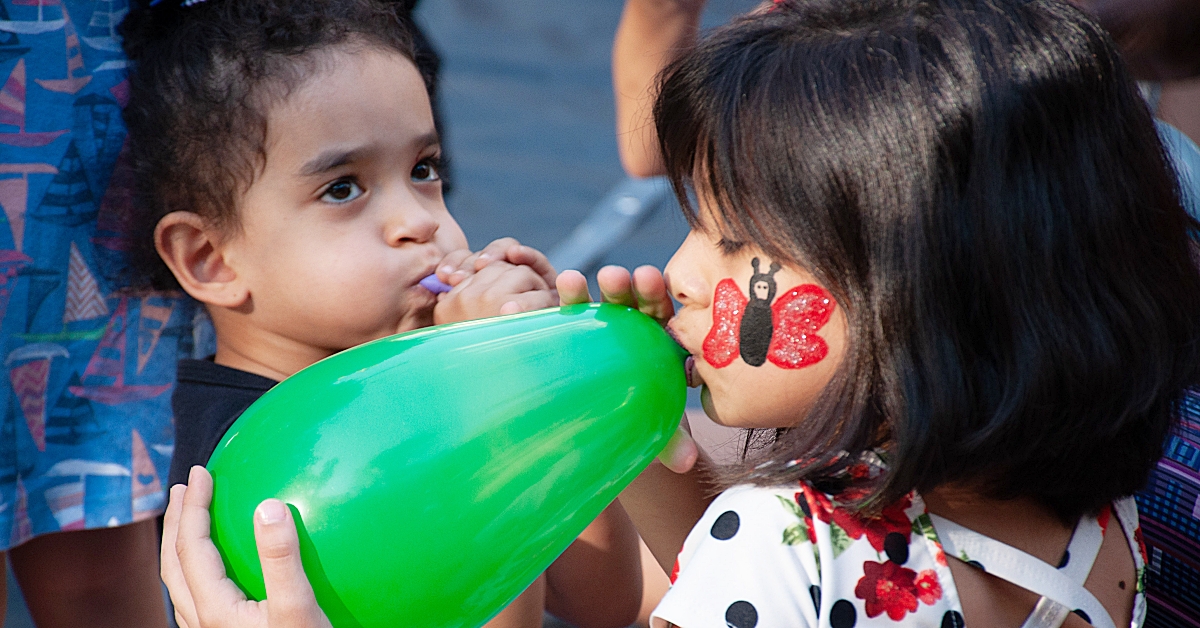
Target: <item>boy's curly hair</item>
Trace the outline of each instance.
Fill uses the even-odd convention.
[[[131,158],[136,184],[136,201],[128,222],[132,247],[129,259],[134,286],[164,289],[178,287],[174,278],[158,256],[153,243],[153,230],[164,215],[179,210],[195,212],[221,229],[236,229],[236,202],[264,162],[268,111],[315,70],[317,52],[333,46],[355,42],[397,52],[412,61],[414,57],[410,33],[393,4],[377,0],[211,0],[189,6],[170,0],[151,6],[150,0],[137,0],[121,27],[126,54],[133,63],[130,78],[131,95],[124,114],[129,133]]]

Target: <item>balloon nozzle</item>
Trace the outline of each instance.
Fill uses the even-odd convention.
[[[419,281],[419,285],[435,294],[443,293],[452,290],[452,286],[446,284],[439,280],[436,274],[432,274]]]

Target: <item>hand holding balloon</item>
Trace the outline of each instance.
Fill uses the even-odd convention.
[[[555,271],[544,254],[511,238],[500,238],[475,254],[467,250],[452,251],[439,264],[436,273],[422,280],[421,285],[438,295],[438,304],[434,311],[434,324],[442,324],[498,315],[517,313],[552,307],[559,303],[554,287]]]
[[[505,237],[493,241],[480,251],[473,253],[467,250],[460,250],[449,253],[439,264],[436,273],[440,281],[452,286],[456,286],[468,277],[495,261],[503,261],[511,264],[528,266],[548,284],[553,286],[557,274],[547,257],[539,250],[520,244],[515,238]]]
[[[665,325],[674,313],[674,307],[661,271],[653,266],[646,265],[635,269],[632,274],[627,269],[616,266],[606,266],[598,271],[597,278],[603,302],[624,305],[638,310]],[[672,471],[682,474],[692,469],[699,458],[699,447],[691,437],[685,418],[657,460]],[[556,283],[561,306],[592,302],[585,276],[574,270],[566,270],[558,276]]]
[[[212,494],[212,478],[203,467],[193,467],[187,485],[172,486],[170,502],[164,517],[161,551],[161,575],[174,604],[176,621],[180,628],[330,628],[329,620],[317,605],[312,588],[303,571],[296,528],[289,509],[280,500],[270,499],[260,504],[254,513],[254,533],[268,597],[262,602],[248,600],[242,591],[227,577],[221,558],[209,535],[211,523],[208,510]]]

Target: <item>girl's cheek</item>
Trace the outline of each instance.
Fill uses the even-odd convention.
[[[752,260],[753,271],[745,293],[733,278],[724,278],[716,284],[712,301],[712,322],[703,344],[703,356],[708,363],[718,369],[730,366],[738,358],[748,366],[759,367],[769,364],[782,369],[800,369],[820,363],[829,354],[829,346],[819,333],[833,315],[836,304],[831,294],[822,286],[812,283],[803,283],[781,290],[775,279],[781,265],[773,263],[766,269],[757,257]]]

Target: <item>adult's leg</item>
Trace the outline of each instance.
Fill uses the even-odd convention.
[[[113,528],[51,534],[35,538],[9,551],[14,574],[21,587],[34,622],[40,628],[166,628],[167,622],[158,573],[158,545],[155,520],[150,520]]]

